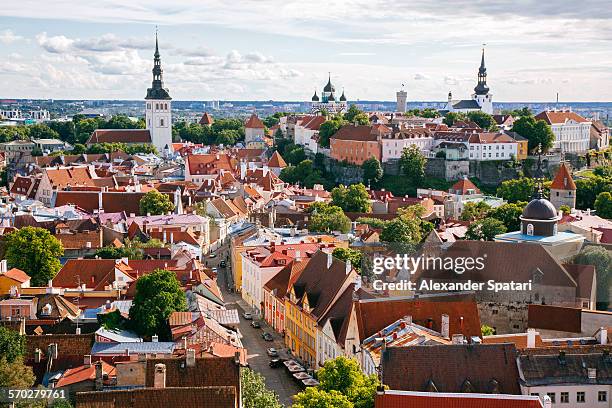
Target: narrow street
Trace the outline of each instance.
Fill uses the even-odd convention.
[[[273,347],[280,351],[281,356],[285,357],[283,338],[266,324],[264,320],[260,320],[261,328],[253,328],[250,320],[245,320],[242,316],[243,311],[251,311],[238,293],[229,293],[227,285],[228,278],[226,274],[231,274],[228,261],[228,268],[218,268],[218,275],[217,282],[222,292],[228,309],[239,309],[240,321],[239,329],[243,336],[241,340],[248,353],[248,360],[250,368],[264,376],[267,387],[278,394],[280,402],[288,408],[291,404],[291,397],[301,391],[288,372],[283,368],[270,368],[268,364],[270,360],[265,349]],[[215,266],[226,257],[227,252],[223,246],[217,252],[218,256],[214,261]],[[261,337],[264,331],[271,333],[275,339],[270,342],[266,341]]]

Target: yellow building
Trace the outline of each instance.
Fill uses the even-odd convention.
[[[359,276],[349,262],[344,262],[335,258],[330,254],[319,251],[312,256],[297,280],[293,283],[285,300],[285,343],[292,353],[307,365],[314,368],[318,368],[317,353],[317,334],[321,320],[349,285],[355,282]]]
[[[9,269],[11,270],[6,270],[6,260],[0,261],[0,295],[10,295],[12,290],[16,290],[18,294],[21,293],[22,288],[26,288],[30,287],[30,277],[24,272],[19,269],[15,268]]]

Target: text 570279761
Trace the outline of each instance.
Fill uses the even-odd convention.
[[[38,389],[22,389],[0,388],[0,402],[14,402],[32,400],[43,400],[63,399],[67,398],[65,390],[49,389],[42,388]]]

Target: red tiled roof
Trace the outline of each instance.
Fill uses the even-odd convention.
[[[449,394],[451,393],[440,394],[433,392],[429,393],[421,392],[407,392],[387,391],[382,395],[376,395],[375,400],[375,408],[542,408],[542,404],[537,396],[523,396],[468,394]]]
[[[245,128],[259,128],[263,129],[265,127],[263,123],[254,112],[247,121],[245,125]]]
[[[210,113],[205,112],[199,122],[200,125],[212,125],[214,121],[213,117],[209,114]]]
[[[369,141],[374,142],[378,140],[379,134],[381,135],[390,132],[390,129],[383,125],[345,125],[336,132],[332,137],[332,139],[340,140],[361,141]]]
[[[535,120],[544,120],[548,125],[557,124],[563,124],[570,120],[581,123],[588,122],[590,121],[574,112],[568,111],[544,111],[535,116]]]
[[[74,288],[78,287],[79,283],[84,284],[89,288],[98,289],[104,289],[104,287],[110,285],[115,279],[114,271],[116,267],[123,269],[127,272],[132,270],[124,264],[117,264],[114,259],[69,259],[52,281],[54,287],[67,288]]]
[[[86,381],[93,381],[96,377],[94,364],[90,364],[89,366],[84,365],[66,370],[58,381],[55,387],[62,387]],[[115,367],[103,361],[101,361],[103,373],[111,377],[115,376]]]
[[[24,283],[31,279],[29,275],[28,275],[23,271],[17,268],[13,268],[2,274],[0,276],[5,276],[11,279],[21,283]]]
[[[196,386],[190,387],[144,388],[124,390],[108,390],[101,392],[78,392],[76,398],[76,408],[152,408],[185,407],[228,408],[237,408],[239,395],[234,387],[225,386],[217,387]]]
[[[191,155],[187,156],[187,166],[189,166],[189,172],[193,175],[204,175],[217,174],[220,170],[233,171],[236,169],[236,161],[226,154],[203,154],[199,155]]]
[[[580,308],[576,308],[548,305],[530,304],[528,307],[528,328],[542,329],[575,333],[579,333],[582,331],[581,320],[582,314]]]
[[[272,168],[283,168],[287,167],[287,164],[280,154],[276,151],[275,151],[268,162],[268,166]]]
[[[86,144],[107,143],[124,143],[133,144],[152,143],[151,135],[149,129],[98,129],[93,132]]]
[[[451,188],[455,193],[455,194],[459,194],[464,195],[468,194],[468,190],[472,190],[477,194],[481,193],[477,186],[466,177],[460,180],[454,184]]]
[[[561,165],[558,170],[552,183],[550,189],[566,190],[576,190],[577,188],[574,182],[570,171],[565,163],[561,163]]]

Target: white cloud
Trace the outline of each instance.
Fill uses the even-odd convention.
[[[5,30],[1,31],[0,32],[0,43],[7,45],[23,39],[23,37],[15,34],[12,30],[8,29]]]
[[[414,80],[420,81],[422,80],[426,80],[430,79],[430,77],[424,74],[418,73],[414,75]]]

